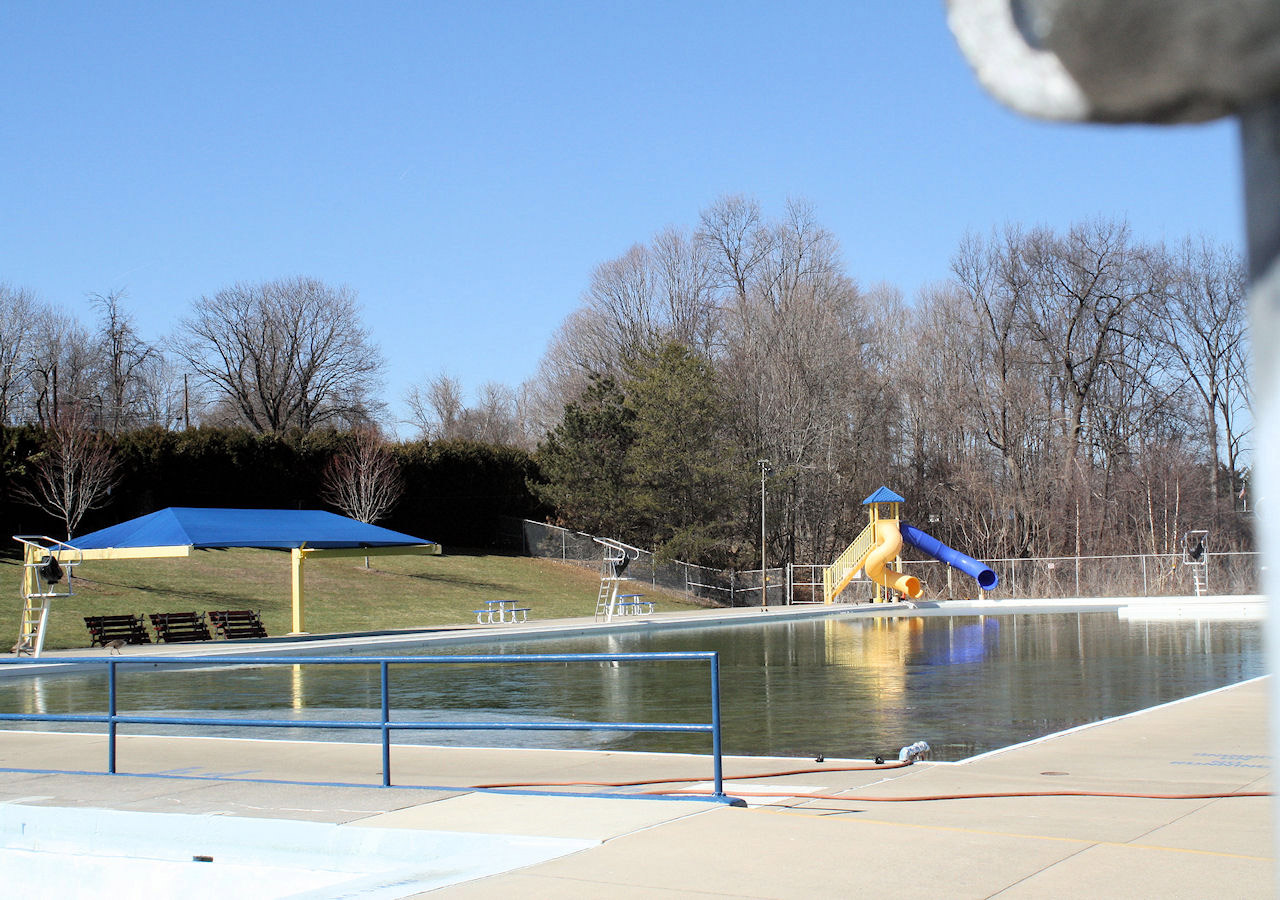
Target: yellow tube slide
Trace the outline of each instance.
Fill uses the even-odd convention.
[[[903,543],[901,533],[894,521],[879,521],[875,523],[876,544],[864,560],[863,568],[869,578],[877,583],[912,599],[919,598],[923,592],[919,579],[888,567],[887,563],[897,558]]]

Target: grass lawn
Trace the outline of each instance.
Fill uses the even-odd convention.
[[[532,609],[532,620],[593,615],[599,582],[599,573],[550,560],[457,551],[437,557],[405,556],[373,557],[367,570],[362,559],[308,560],[305,570],[306,588],[305,627],[311,634],[475,624],[474,610],[490,599],[517,599]],[[282,635],[291,631],[290,558],[288,552],[240,549],[221,551],[195,551],[189,558],[84,562],[75,569],[74,596],[54,599],[45,644],[47,649],[85,648],[90,640],[82,618],[88,615],[250,609],[260,612],[269,635]],[[12,602],[0,611],[0,638],[5,652],[17,638],[20,620],[20,562],[13,558],[0,559],[0,583],[11,585]],[[656,600],[658,610],[697,608],[680,595],[637,584],[634,590]]]

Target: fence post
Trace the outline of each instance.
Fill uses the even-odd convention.
[[[723,784],[721,728],[720,691],[720,675],[718,653],[714,653],[711,658],[710,665],[711,670],[713,746],[714,796],[724,796]]]
[[[380,663],[381,693],[381,740],[382,762],[382,784],[385,788],[390,786],[390,758],[389,699],[389,664],[385,660]]]
[[[116,774],[117,700],[117,665],[115,660],[109,660],[108,679],[108,774]]]

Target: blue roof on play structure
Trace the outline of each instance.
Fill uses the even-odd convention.
[[[863,501],[863,505],[885,502],[905,502],[905,498],[899,495],[885,486],[881,486]]]
[[[417,545],[434,543],[419,538],[325,511],[308,510],[199,508],[171,507],[72,539],[68,542],[80,549],[128,548],[171,546],[191,546],[197,548],[247,548],[286,549],[302,547],[325,549]]]

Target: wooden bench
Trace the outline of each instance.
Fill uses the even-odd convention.
[[[225,639],[264,638],[268,635],[258,613],[250,610],[224,610],[208,612],[209,620],[219,634]]]
[[[144,619],[141,615],[122,614],[118,615],[90,616],[83,617],[91,637],[91,646],[104,646],[112,640],[123,640],[128,644],[144,644],[151,643],[151,637],[146,628]]]
[[[168,643],[206,641],[212,639],[204,614],[193,612],[150,614],[150,618],[158,640]]]

